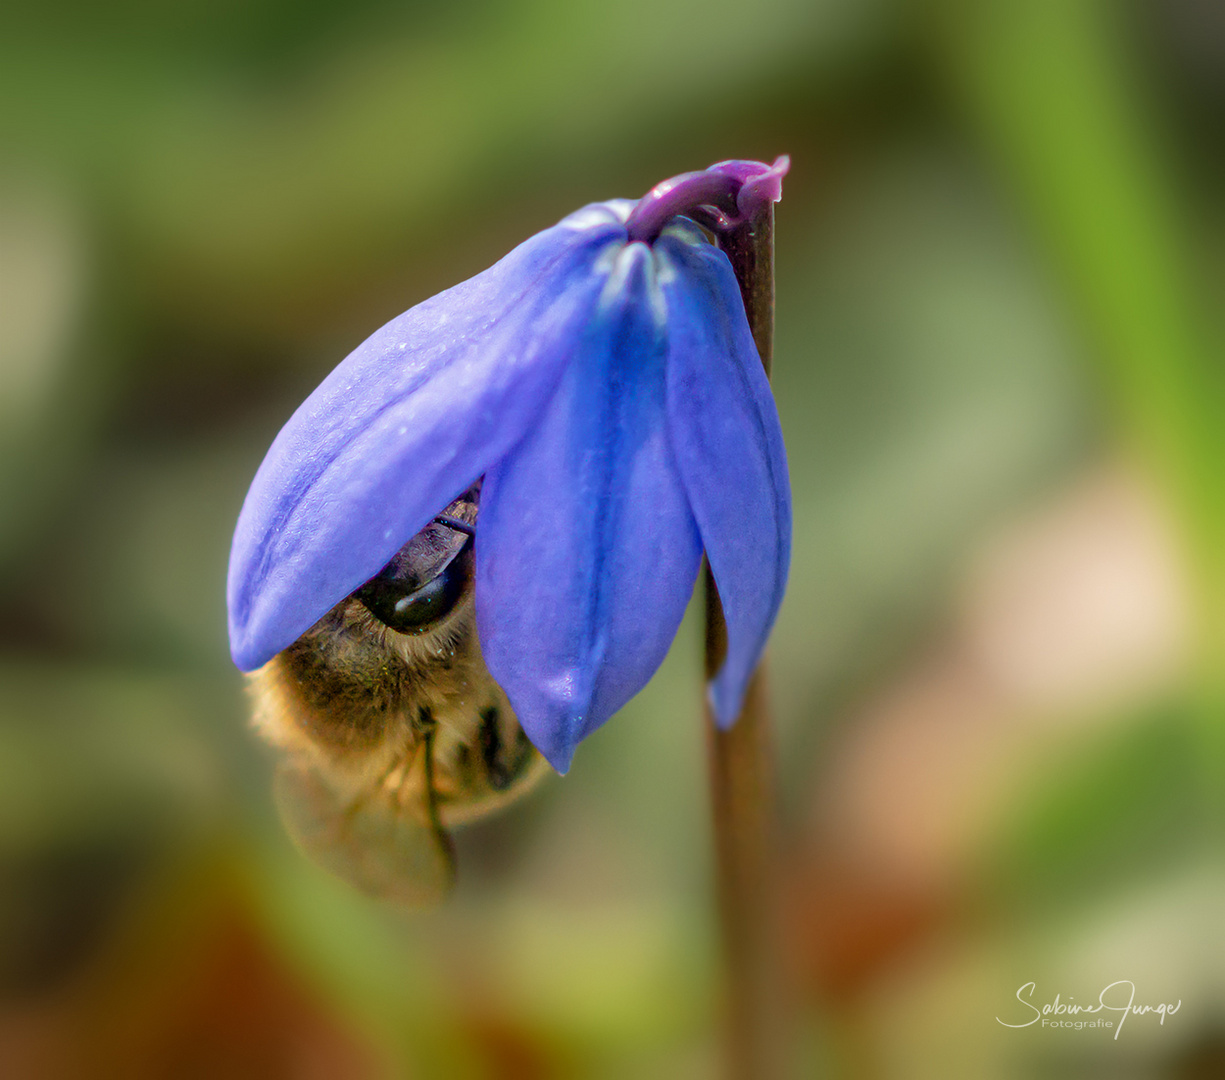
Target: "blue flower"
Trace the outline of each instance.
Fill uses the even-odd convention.
[[[693,222],[670,209],[665,183],[643,200],[594,203],[529,239],[488,270],[414,307],[372,334],[321,383],[279,433],[253,481],[237,523],[227,583],[233,661],[246,672],[262,666],[382,569],[405,543],[483,475],[474,556],[477,631],[488,670],[505,691],[526,734],[558,770],[566,771],[576,745],[642,689],[662,661],[684,615],[705,549],[723,602],[728,638],[726,660],[709,688],[717,723],[732,724],[781,602],[789,562],[791,513],[786,461],[778,418],[728,259]],[[721,214],[777,194],[783,167],[732,161],[686,178]]]

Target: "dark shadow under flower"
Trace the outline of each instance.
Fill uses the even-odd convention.
[[[645,229],[632,201],[591,204],[525,242],[489,270],[416,306],[375,332],[331,373],[281,430],[252,483],[235,532],[228,584],[231,647],[237,666],[253,671],[294,642],[330,609],[377,574],[406,542],[483,475],[475,547],[477,628],[486,665],[506,693],[528,737],[559,771],[568,768],[575,746],[642,688],[663,660],[688,603],[705,548],[722,599],[728,628],[727,658],[710,688],[717,721],[725,727],[734,720],[782,599],[790,552],[790,495],[778,417],[728,259],[693,222],[661,209]],[[782,167],[732,161],[692,176],[732,194],[720,212],[734,212],[734,196],[776,198]]]

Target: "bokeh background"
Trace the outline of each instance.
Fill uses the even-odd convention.
[[[241,679],[228,660],[222,590],[230,533],[249,480],[277,428],[322,376],[372,329],[590,200],[639,195],[660,179],[728,157],[793,157],[778,220],[777,396],[790,451],[796,520],[793,577],[770,651],[786,841],[786,939],[796,993],[795,1076],[840,1078],[1225,1077],[1224,695],[1225,15],[1213,0],[706,0],[462,0],[41,1],[0,12],[0,1073],[7,1077],[708,1077],[718,1075],[719,972],[699,695],[699,625],[692,617],[651,687],[581,748],[572,771],[503,817],[461,833],[458,894],[440,912],[407,914],[374,905],[306,862],[283,836],[270,798],[270,758],[247,730]],[[1116,979],[1135,982],[1137,1003],[1183,1002],[1172,1017],[1133,1016],[1120,1033],[1001,1026],[1031,1018],[1016,990],[1088,1004]]]

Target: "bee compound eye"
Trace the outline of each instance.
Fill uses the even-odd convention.
[[[448,615],[460,600],[471,575],[471,559],[468,545],[425,583],[403,575],[395,561],[353,594],[375,618],[391,629],[405,634],[419,634],[427,631]]]

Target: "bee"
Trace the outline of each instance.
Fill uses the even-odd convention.
[[[249,677],[255,729],[281,752],[273,790],[290,837],[317,862],[371,896],[410,906],[425,906],[443,899],[454,883],[454,851],[448,831],[499,810],[534,787],[550,768],[522,731],[506,696],[485,668],[475,627],[473,549],[479,497],[479,483],[409,540],[377,575],[335,606],[294,643]]]

